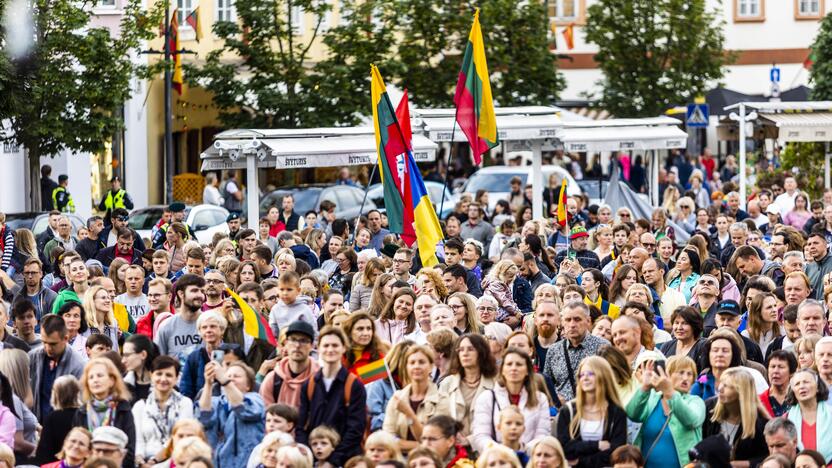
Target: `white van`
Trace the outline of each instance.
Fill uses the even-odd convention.
[[[492,212],[498,200],[503,199],[508,200],[510,192],[510,180],[516,176],[521,178],[523,187],[531,182],[532,166],[492,166],[481,168],[468,179],[462,189],[462,193],[469,193],[475,196],[477,191],[481,189],[489,191],[489,212]],[[533,189],[542,191],[546,188],[551,174],[557,174],[557,187],[559,187],[562,179],[566,176],[567,182],[567,192],[569,196],[582,194],[580,186],[566,169],[556,165],[543,165],[542,169],[544,186]]]

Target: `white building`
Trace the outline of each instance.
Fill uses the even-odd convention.
[[[748,94],[768,94],[771,88],[770,71],[772,64],[776,64],[781,70],[781,90],[808,84],[808,72],[803,65],[810,53],[809,49],[820,27],[820,21],[832,8],[832,1],[828,4],[823,0],[707,0],[709,10],[718,10],[725,22],[724,29],[726,48],[738,54],[734,64],[729,66],[723,80],[723,87]],[[587,8],[597,0],[549,0],[550,8],[549,12],[557,27],[557,53],[571,56],[572,60],[560,59],[559,66],[566,79],[566,89],[561,92],[561,100],[585,99],[583,93],[589,91],[597,91],[596,83],[603,77],[594,59],[597,48],[594,44],[587,43],[583,28],[587,20]],[[561,32],[567,24],[574,24],[574,49],[567,50],[565,40]]]

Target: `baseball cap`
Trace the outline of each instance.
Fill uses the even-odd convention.
[[[588,233],[584,227],[579,225],[579,226],[574,227],[571,231],[570,236],[570,240],[573,240],[582,237],[589,237]]]
[[[299,333],[305,335],[314,341],[315,337],[315,333],[314,329],[311,324],[303,321],[298,320],[291,323],[288,327],[286,332],[286,336],[288,336],[295,333]]]
[[[741,315],[740,306],[736,301],[732,300],[722,300],[718,305],[716,314],[729,314],[735,316]]]
[[[654,362],[662,361],[666,361],[666,357],[659,352],[652,350],[646,350],[639,354],[636,359],[634,368],[637,369],[646,361],[656,361]]]
[[[779,210],[772,204],[769,204],[766,209],[766,213],[769,214],[780,214]]]
[[[235,220],[239,220],[240,218],[239,214],[234,212],[230,212],[226,219],[226,222],[230,222]]]
[[[117,446],[121,449],[125,449],[128,443],[128,436],[121,430],[112,426],[102,426],[95,429],[92,434],[92,443],[105,443]]]

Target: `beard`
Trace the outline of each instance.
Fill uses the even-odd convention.
[[[538,335],[545,339],[551,338],[556,332],[556,328],[550,324],[547,323],[543,323],[537,326],[537,331]]]

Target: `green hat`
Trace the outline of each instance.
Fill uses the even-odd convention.
[[[582,237],[587,237],[589,236],[586,230],[582,225],[579,225],[574,227],[571,231],[570,236],[570,240],[573,240]]]

